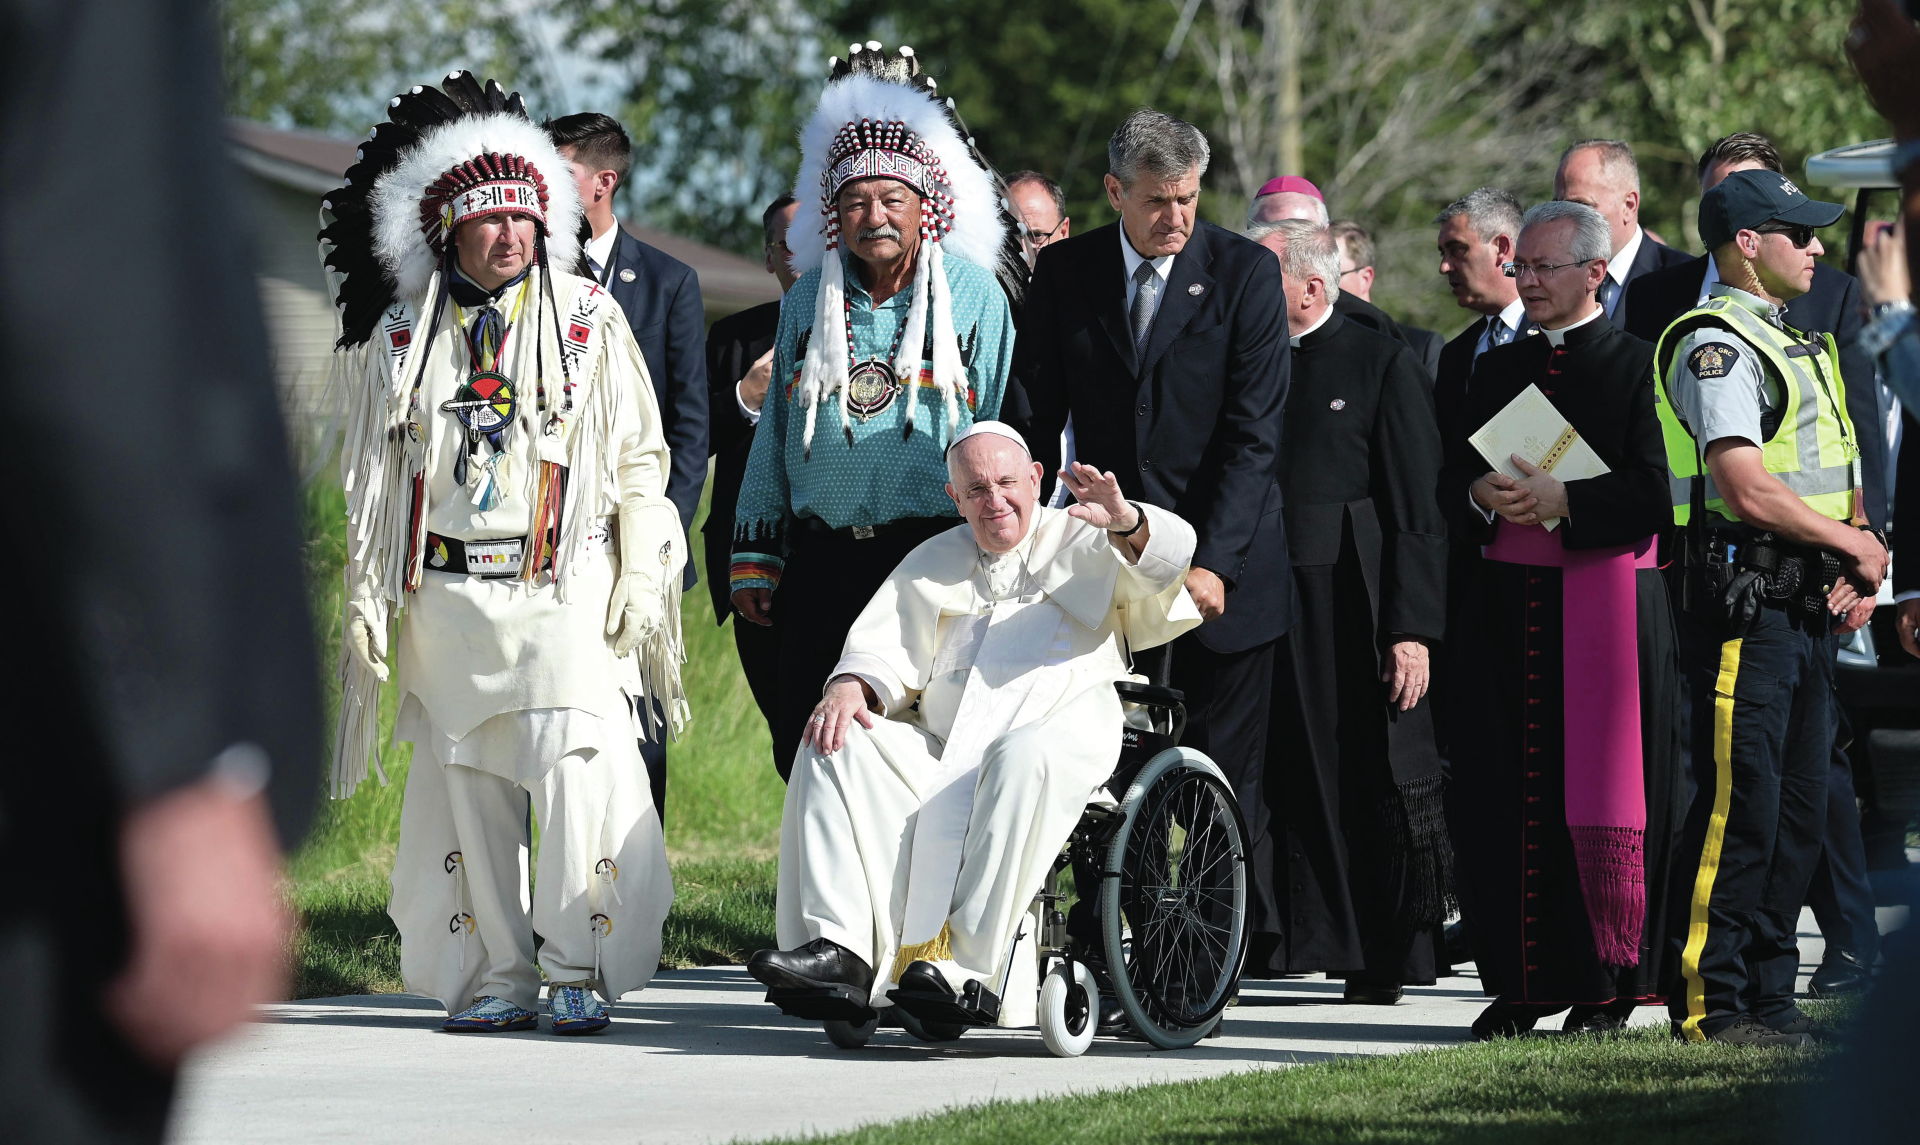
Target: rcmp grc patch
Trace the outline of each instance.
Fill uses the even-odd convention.
[[[1709,342],[1697,346],[1688,357],[1688,367],[1698,379],[1706,380],[1725,377],[1739,360],[1740,352],[1735,348],[1722,342]]]

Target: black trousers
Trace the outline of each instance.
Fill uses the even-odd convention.
[[[1675,868],[1676,917],[1670,931],[1677,977],[1668,989],[1670,1012],[1690,1040],[1704,1040],[1747,1012],[1767,1022],[1792,1012],[1797,965],[1796,920],[1822,849],[1832,745],[1832,688],[1835,647],[1824,615],[1763,608],[1749,632],[1732,640],[1683,610],[1676,615],[1683,664],[1694,705],[1692,753],[1700,786],[1690,807]]]
[[[756,625],[735,613],[731,621],[735,645],[742,669],[758,710],[771,729],[776,715],[779,643],[779,625]]]
[[[849,630],[871,598],[908,553],[927,539],[959,523],[958,519],[919,518],[902,521],[873,538],[857,539],[840,532],[798,532],[793,538],[781,582],[771,601],[778,639],[774,716],[770,721],[776,767],[783,781],[788,780],[806,724],[840,655]]]
[[[1811,908],[1828,948],[1849,950],[1870,966],[1879,953],[1879,941],[1872,888],[1868,877],[1860,817],[1847,745],[1851,739],[1851,727],[1836,694],[1831,703],[1835,732],[1828,776],[1826,827],[1822,854],[1808,888],[1806,905]]]
[[[1251,874],[1247,927],[1251,952],[1247,961],[1248,974],[1265,965],[1281,942],[1283,929],[1273,887],[1274,847],[1264,781],[1276,641],[1241,652],[1220,653],[1206,647],[1191,631],[1166,647],[1135,655],[1135,670],[1157,682],[1164,682],[1184,692],[1188,723],[1181,743],[1211,757],[1234,790],[1248,827],[1247,860]]]

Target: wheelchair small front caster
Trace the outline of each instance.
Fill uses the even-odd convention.
[[[862,1024],[843,1020],[828,1020],[824,1022],[824,1029],[830,1041],[837,1047],[850,1050],[864,1047],[869,1041],[879,1025],[879,1016],[875,1013]]]
[[[1073,1057],[1082,1055],[1092,1042],[1098,1025],[1098,987],[1091,972],[1083,962],[1071,962],[1055,966],[1048,974],[1041,988],[1038,1007],[1039,1024],[1044,1044],[1056,1056]]]

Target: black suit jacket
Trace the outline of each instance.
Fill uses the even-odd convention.
[[[1635,282],[1646,275],[1674,266],[1692,261],[1690,255],[1657,242],[1643,233],[1641,245],[1623,283],[1622,296],[1612,315],[1612,323],[1620,329],[1635,332],[1630,326],[1628,317],[1629,295]]]
[[[1334,301],[1333,309],[1344,318],[1407,345],[1407,339],[1400,324],[1379,307],[1347,291],[1342,291]]]
[[[1862,490],[1867,518],[1874,528],[1886,527],[1886,447],[1879,391],[1872,359],[1857,345],[1864,314],[1856,279],[1826,264],[1816,262],[1811,290],[1787,304],[1784,316],[1789,325],[1804,332],[1832,333],[1837,341],[1848,412],[1856,431],[1861,454]],[[1626,330],[1654,344],[1672,321],[1697,305],[1709,258],[1704,255],[1648,275],[1632,284],[1625,304],[1633,307]]]
[[[697,277],[689,266],[638,240],[621,228],[604,281],[623,310],[650,373],[672,461],[665,494],[676,505],[685,530],[690,530],[705,480],[708,449],[708,393],[704,354],[705,316]],[[688,560],[682,588],[690,588],[698,581],[695,563]],[[622,274],[633,271],[631,282]]]
[[[1489,544],[1495,528],[1469,502],[1469,486],[1490,468],[1468,437],[1530,384],[1536,384],[1611,471],[1601,476],[1567,483],[1570,514],[1559,527],[1566,549],[1583,549],[1630,543],[1671,528],[1672,514],[1665,447],[1655,408],[1651,345],[1598,320],[1567,334],[1565,353],[1557,352],[1545,337],[1529,337],[1484,352],[1476,365],[1463,414],[1446,435],[1446,464],[1438,488],[1452,534],[1471,544]]]
[[[1293,564],[1306,567],[1338,564],[1348,534],[1371,575],[1378,634],[1410,634],[1435,640],[1444,636],[1446,585],[1446,525],[1433,495],[1442,463],[1442,448],[1425,371],[1406,347],[1335,314],[1294,348],[1281,466],[1288,540]]]
[[[709,581],[717,623],[724,623],[731,612],[729,583],[724,571],[729,568],[735,509],[756,427],[740,410],[735,387],[761,355],[773,347],[781,304],[775,300],[717,320],[709,331],[706,346],[710,450],[714,459],[708,517],[702,527]]]
[[[1407,346],[1423,369],[1430,384],[1437,379],[1441,356],[1446,342],[1437,332],[1409,325],[1402,324],[1401,328]]]
[[[1057,469],[1059,432],[1071,413],[1080,461],[1116,473],[1127,495],[1170,509],[1191,523],[1199,536],[1193,563],[1220,575],[1227,585],[1226,612],[1197,632],[1205,646],[1222,653],[1244,651],[1283,635],[1295,620],[1296,606],[1287,550],[1277,466],[1290,364],[1280,267],[1270,251],[1214,224],[1200,222],[1175,260],[1142,356],[1136,359],[1127,313],[1122,239],[1117,222],[1043,248],[1029,292],[1014,361],[1015,386],[1023,391],[1023,401],[1007,403],[1049,474]]]

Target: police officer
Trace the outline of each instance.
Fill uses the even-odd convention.
[[[1677,1037],[1768,1046],[1800,1045],[1827,1033],[1795,1007],[1796,921],[1823,839],[1827,765],[1834,732],[1829,702],[1836,634],[1865,624],[1888,561],[1883,541],[1867,530],[1861,503],[1858,454],[1832,335],[1809,336],[1784,324],[1782,306],[1809,288],[1820,247],[1813,230],[1838,220],[1842,206],[1812,201],[1782,174],[1756,169],[1734,173],[1701,198],[1698,225],[1719,277],[1707,301],[1667,327],[1655,355],[1660,415],[1668,453],[1675,507],[1681,658],[1691,684],[1693,755],[1698,783],[1677,861],[1676,975],[1667,992]]]

